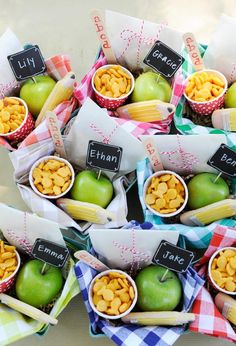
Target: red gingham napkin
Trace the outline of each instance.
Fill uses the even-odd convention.
[[[45,120],[43,120],[36,129],[31,132],[19,146],[19,148],[22,148],[28,146],[46,139],[50,137],[51,136],[47,126],[47,124]],[[76,107],[77,101],[73,98],[69,101],[65,101],[58,105],[54,110],[54,112],[57,116],[58,122],[60,126],[60,128],[64,127],[67,122],[69,121],[71,114]]]
[[[66,55],[58,55],[50,58],[45,61],[47,68],[47,72],[54,78],[58,80],[62,79],[67,73],[71,71],[70,58]],[[76,107],[77,103],[76,99],[72,98],[71,100],[63,102],[57,106],[54,110],[55,114],[57,115],[59,124],[61,128],[64,127],[70,118],[71,114]],[[44,121],[27,136],[24,141],[20,143],[19,148],[22,148],[33,144],[48,138],[51,136],[46,125],[46,121]],[[2,137],[0,137],[0,145],[4,146],[7,149],[13,151],[17,149],[13,147]]]
[[[141,122],[125,119],[114,117],[114,118],[120,126],[124,128],[138,138],[141,135],[150,135],[158,133],[169,133],[169,126],[173,118],[172,115],[166,119],[161,121],[151,122]],[[107,63],[106,59],[101,51],[100,56],[92,67],[90,71],[86,74],[80,83],[76,88],[74,94],[78,101],[79,101],[82,105],[87,97],[93,98],[94,94],[91,84],[92,77],[96,70]],[[182,78],[179,77],[174,80],[172,98],[171,102],[176,106],[182,95],[184,87]],[[109,112],[110,115],[113,116],[113,112]]]
[[[47,69],[47,73],[53,78],[57,80],[59,80],[63,78],[66,74],[72,70],[71,68],[70,59],[68,55],[57,55],[50,58],[45,61]]]
[[[195,321],[191,323],[190,328],[191,331],[206,334],[208,335],[226,339],[232,342],[236,342],[236,334],[234,330],[228,320],[224,318],[215,306],[213,298],[208,290],[204,286],[200,292],[195,301],[193,305],[192,311],[196,316]],[[198,270],[198,274],[203,275],[207,275],[207,266],[210,258],[213,253],[220,248],[236,245],[236,229],[222,226],[217,226],[215,230],[211,241],[209,246],[204,255],[198,263],[197,266]]]

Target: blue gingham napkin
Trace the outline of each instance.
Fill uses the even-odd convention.
[[[161,217],[159,217],[152,213],[145,205],[143,198],[143,186],[146,179],[153,173],[149,160],[147,159],[137,162],[137,173],[138,191],[139,197],[143,211],[145,220],[151,222],[155,228],[162,230],[172,230],[179,231],[179,234],[184,237],[186,245],[192,248],[208,248],[209,244],[215,229],[217,225],[221,225],[231,227],[236,227],[236,220],[230,219],[223,219],[212,223],[203,227],[195,226],[188,226],[181,224],[164,224]]]
[[[80,287],[81,291],[89,317],[91,327],[93,334],[104,334],[115,343],[120,346],[151,346],[155,345],[162,346],[168,346],[173,345],[176,340],[183,334],[186,328],[186,325],[173,327],[143,326],[123,324],[116,325],[113,323],[100,317],[92,310],[88,300],[88,292],[90,284],[94,276],[98,274],[98,272],[94,270],[84,263],[78,261],[75,267],[75,271]],[[183,300],[182,311],[187,312],[189,311],[197,295],[204,284],[204,280],[199,276],[193,268],[190,267],[184,274],[180,274],[179,277],[182,283],[183,291]],[[141,227],[150,228],[150,224],[146,223]],[[136,222],[136,228],[138,228],[138,224]]]

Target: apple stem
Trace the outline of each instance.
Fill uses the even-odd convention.
[[[222,172],[220,172],[213,182],[214,184],[222,174]]]
[[[34,83],[36,84],[37,83],[35,78],[33,77],[31,77]]]
[[[42,276],[45,272],[45,268],[46,270],[47,263],[45,262],[42,268],[41,272]]]
[[[166,270],[163,275],[160,281],[163,282],[164,281],[167,274],[169,270],[170,269],[166,269]]]
[[[99,170],[97,178],[97,180],[99,180],[102,172],[103,171]]]

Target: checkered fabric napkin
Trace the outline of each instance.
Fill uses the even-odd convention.
[[[70,59],[68,55],[57,55],[50,58],[45,61],[47,69],[47,73],[52,77],[57,80],[59,80],[63,78],[66,74],[72,70],[71,65]]]
[[[104,334],[115,343],[120,346],[151,346],[156,345],[163,346],[172,345],[184,332],[186,328],[186,325],[173,327],[169,328],[157,326],[149,326],[127,325],[122,324],[116,325],[106,320],[99,317],[91,308],[88,301],[88,294],[89,286],[94,276],[98,273],[94,270],[82,262],[77,262],[75,269],[76,274],[89,318],[92,330],[94,334]],[[204,283],[204,280],[198,275],[194,269],[190,267],[185,274],[180,274],[179,277],[183,286],[183,302],[182,311],[186,312],[190,310],[193,303]]]
[[[64,227],[73,227],[80,232],[83,232],[80,224],[76,222],[66,213],[49,200],[39,196],[29,187],[28,177],[30,169],[34,163],[41,157],[53,154],[54,150],[54,146],[51,138],[22,148],[10,153],[9,156],[12,162],[14,169],[14,179],[16,182],[23,199],[29,208],[35,213],[40,216],[58,223]],[[126,193],[124,187],[126,180],[124,177],[119,177],[113,182],[114,188],[114,194],[115,196],[106,209],[115,214],[115,220],[103,225],[104,228],[115,228],[123,226],[127,221],[126,217],[127,215],[127,204]],[[86,222],[85,233],[89,226]],[[65,139],[64,135],[62,139]],[[69,152],[68,155],[69,160]]]
[[[48,73],[54,78],[58,80],[64,77],[67,73],[71,71],[71,67],[69,57],[66,55],[58,55],[48,59],[45,61],[47,68]],[[55,114],[57,115],[59,124],[62,129],[69,120],[72,113],[77,106],[77,102],[75,98],[73,98],[69,101],[65,101],[58,105],[54,110]],[[50,137],[50,134],[45,121],[43,121],[40,125],[29,134],[25,139],[25,140],[20,143],[19,148],[22,148],[39,142]],[[13,147],[2,137],[0,137],[0,145],[2,145],[7,149],[11,151],[17,150]]]
[[[208,133],[211,134],[222,133],[226,135],[228,139],[232,146],[236,146],[236,133],[219,130],[210,127],[202,126],[195,124],[189,119],[184,117],[184,109],[185,99],[183,95],[179,101],[174,117],[174,122],[177,129],[180,133],[188,135],[189,134],[204,134]],[[185,59],[184,63],[181,67],[182,73],[185,78],[191,74],[195,71],[190,58],[185,48],[181,54]],[[199,45],[199,49],[202,56],[205,54],[206,46]]]
[[[161,121],[147,122],[141,122],[125,119],[115,117],[112,111],[108,113],[113,116],[119,125],[127,130],[130,129],[129,133],[131,133],[138,138],[141,135],[148,135],[160,133],[169,133],[169,126],[173,119],[172,115],[166,119]],[[97,60],[88,73],[84,77],[80,83],[76,88],[74,94],[77,99],[82,105],[87,97],[94,99],[94,93],[91,84],[92,77],[96,70],[107,63],[106,59],[103,53],[101,52]],[[176,77],[173,84],[173,92],[171,102],[175,105],[177,105],[180,98],[181,98],[184,88],[182,82],[183,77],[179,75],[177,79]]]
[[[5,305],[0,303],[0,345],[7,345],[14,342],[19,340],[25,337],[41,331],[46,325],[32,319],[26,317],[20,313],[10,308]],[[51,317],[57,318],[58,316],[67,305],[72,298],[80,292],[78,284],[74,272],[73,262],[71,260],[69,272],[61,294],[54,305],[50,313]]]
[[[184,238],[186,242],[187,246],[195,248],[207,248],[212,237],[214,230],[218,224],[223,225],[230,227],[236,227],[236,220],[230,219],[226,219],[220,220],[204,227],[194,226],[186,226],[182,224],[164,224],[163,219],[155,215],[150,211],[146,207],[143,198],[143,186],[146,179],[153,173],[149,160],[146,159],[137,163],[137,173],[138,191],[139,197],[143,211],[144,215],[145,221],[149,221],[155,225],[161,230],[174,230],[178,231]]]
[[[193,305],[192,312],[196,314],[196,318],[194,322],[191,323],[190,328],[191,331],[197,332],[217,337],[226,339],[235,343],[236,343],[236,334],[234,330],[230,324],[222,315],[218,310],[215,305],[211,294],[204,286],[199,293]],[[202,259],[197,263],[198,273],[202,274],[207,275],[207,266],[210,258],[213,253],[220,248],[227,246],[236,246],[236,228],[230,228],[219,226],[217,226],[214,232],[211,242]]]

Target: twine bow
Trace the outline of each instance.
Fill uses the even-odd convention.
[[[141,43],[145,45],[154,45],[154,44],[158,39],[160,35],[160,33],[167,24],[167,23],[162,22],[159,26],[157,33],[155,37],[144,37],[143,33],[145,22],[143,19],[141,22],[140,30],[136,32],[134,30],[126,29],[122,30],[120,34],[121,41],[122,40],[126,42],[126,43],[125,47],[120,55],[117,59],[121,59],[129,48],[133,40],[137,40],[137,44],[136,61],[137,67],[139,67],[140,63],[140,61]]]
[[[26,221],[27,217],[27,213],[24,213],[23,228],[23,234],[22,236],[18,236],[12,229],[7,229],[7,232],[9,236],[12,240],[17,242],[25,252],[29,255],[31,255],[32,251],[32,246],[30,241],[27,235],[27,225]]]
[[[106,144],[110,144],[111,139],[118,127],[118,125],[116,125],[112,131],[111,131],[109,135],[107,135],[93,123],[90,123],[89,126],[93,131],[97,133],[103,138],[102,142]]]
[[[16,80],[13,80],[13,81],[6,84],[4,84],[0,83],[0,98],[4,98],[6,94],[19,86],[19,82],[18,84]]]
[[[167,156],[169,161],[172,165],[178,169],[182,169],[186,170],[186,172],[190,174],[193,173],[193,168],[195,164],[199,163],[199,161],[197,157],[191,153],[186,151],[182,148],[179,135],[177,135],[177,144],[178,146],[176,150],[171,151],[167,151],[159,152],[163,155]],[[171,158],[176,155],[180,155],[181,160],[175,157],[175,159]]]
[[[132,245],[130,246],[125,245],[120,243],[116,241],[113,241],[113,245],[120,250],[121,250],[120,255],[122,261],[128,266],[130,266],[129,273],[133,277],[140,268],[141,270],[140,264],[142,261],[146,262],[150,261],[151,257],[146,253],[139,249],[138,248],[136,244],[135,230],[133,228],[132,230]],[[131,264],[129,258],[131,254]]]

